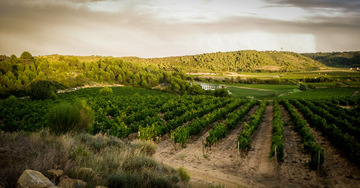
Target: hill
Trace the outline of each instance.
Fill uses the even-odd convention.
[[[355,51],[351,52],[334,52],[324,53],[320,52],[316,53],[308,53],[302,54],[302,55],[325,64],[326,66],[343,68],[344,67],[348,68],[352,67],[352,68],[356,67],[360,67],[360,51]]]
[[[282,72],[306,70],[316,70],[326,66],[312,59],[297,53],[291,52],[263,51],[247,50],[245,51],[221,52],[187,56],[182,56],[159,58],[148,58],[126,57],[120,59],[130,62],[135,62],[146,65],[151,64],[156,66],[161,69],[168,70],[180,70],[188,72]]]
[[[50,56],[34,57],[28,52],[24,52],[19,58],[14,55],[8,57],[4,56],[0,62],[0,97],[4,98],[10,95],[23,96],[27,94],[30,90],[32,83],[42,80],[53,82],[56,85],[63,85],[60,88],[84,86],[85,85],[93,85],[97,83],[120,84],[128,85],[147,88],[152,88],[161,85],[167,85],[167,90],[171,92],[182,93],[191,89],[191,92],[196,92],[195,88],[185,81],[185,75],[179,72],[160,70],[152,65],[143,66],[136,63],[122,61],[121,59],[110,57],[89,56],[83,57],[54,55]]]

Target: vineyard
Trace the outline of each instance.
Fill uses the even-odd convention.
[[[47,113],[52,107],[64,102],[71,103],[79,99],[85,100],[94,112],[94,123],[89,131],[93,134],[101,133],[115,136],[127,140],[138,139],[156,141],[158,149],[154,157],[165,164],[177,167],[183,166],[188,169],[193,182],[199,185],[209,182],[222,184],[232,187],[239,185],[250,186],[318,186],[335,185],[340,187],[345,186],[355,186],[360,180],[360,112],[343,106],[353,107],[359,104],[359,100],[355,98],[333,98],[304,100],[299,98],[282,99],[270,101],[261,101],[254,99],[225,98],[212,96],[198,95],[176,95],[159,91],[138,88],[120,87],[112,87],[114,92],[108,95],[101,95],[98,88],[89,88],[66,93],[60,93],[56,100],[35,101],[28,99],[22,99],[10,98],[1,102],[0,109],[0,129],[6,131],[25,131],[34,132],[48,127]]]

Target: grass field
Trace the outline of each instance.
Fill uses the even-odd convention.
[[[293,98],[312,99],[319,98],[338,97],[359,97],[359,94],[354,93],[357,91],[360,91],[360,88],[358,87],[348,87],[346,88],[322,88],[311,90],[300,92],[298,92],[283,96],[281,97],[288,98]]]
[[[192,74],[188,76],[195,77],[205,77],[203,78],[211,77],[215,79],[219,78],[217,79],[227,77],[229,78],[238,76],[242,78],[249,78],[268,79],[276,77],[280,77],[282,79],[297,79],[312,78],[327,77],[337,78],[341,79],[355,77],[359,78],[360,76],[360,71],[345,69],[338,69],[334,70],[321,70],[317,71],[295,72],[277,72],[267,73],[263,72],[257,73],[248,72],[228,73],[216,73],[213,75],[209,75],[201,73],[197,74]]]

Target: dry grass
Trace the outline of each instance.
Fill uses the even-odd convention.
[[[136,185],[139,187],[162,187],[159,185],[166,185],[166,187],[174,187],[187,185],[179,176],[179,172],[173,168],[165,166],[154,160],[151,156],[156,150],[155,144],[148,142],[135,141],[130,143],[126,143],[115,137],[100,135],[93,136],[86,133],[82,133],[75,135],[66,134],[61,136],[50,134],[46,130],[36,133],[0,133],[0,187],[16,187],[16,183],[18,178],[25,169],[31,169],[39,171],[47,176],[47,170],[52,169],[62,169],[69,177],[84,180],[91,187],[98,185],[106,185],[110,187],[122,185],[129,186]],[[85,170],[82,168],[91,168],[92,171]],[[135,184],[128,184],[130,182]]]
[[[63,169],[68,161],[68,153],[62,144],[63,137],[52,136],[42,132],[30,134],[24,133],[8,133],[0,132],[0,186],[7,187],[16,187],[16,183],[18,178],[25,169],[31,169],[39,171],[46,175],[46,170],[57,168]]]

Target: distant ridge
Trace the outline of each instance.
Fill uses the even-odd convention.
[[[231,72],[275,72],[282,71],[280,72],[307,70],[318,70],[326,65],[303,55],[298,53],[292,52],[264,51],[245,50],[243,51],[208,53],[196,55],[181,56],[158,58],[148,58],[126,57],[119,58],[125,61],[136,62],[142,64],[151,64],[157,66],[161,69],[170,70],[182,70],[188,72],[197,72],[201,71],[212,72],[218,72],[222,71]]]
[[[352,51],[350,52],[328,52],[322,53],[324,52],[312,53],[305,53],[301,55],[303,55],[310,58],[320,62],[328,66],[333,67],[348,67],[346,68],[353,67],[360,67],[360,51]]]

